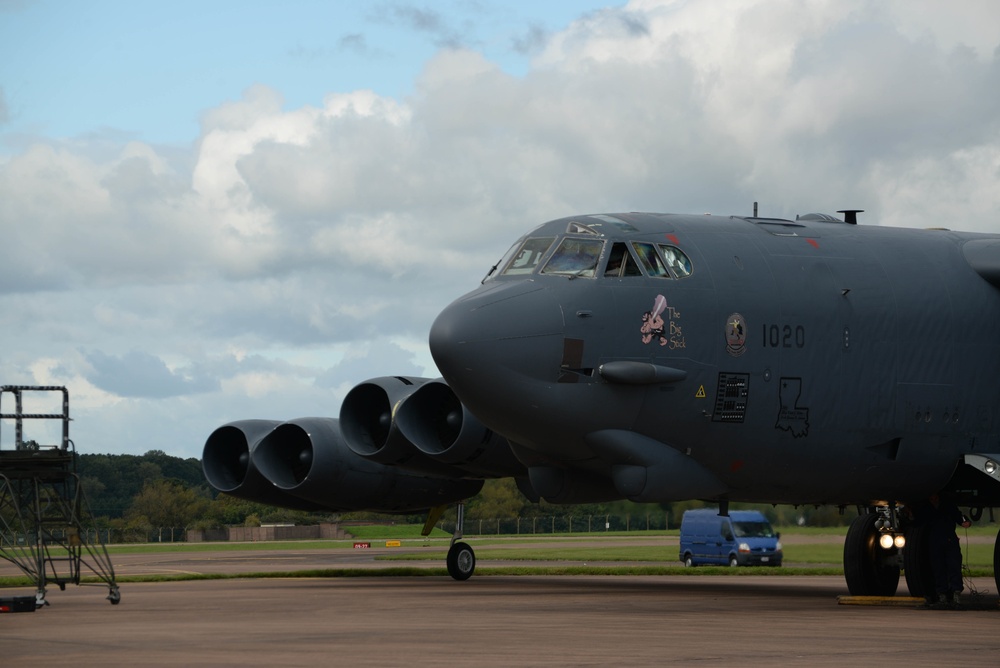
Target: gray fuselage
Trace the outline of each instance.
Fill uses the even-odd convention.
[[[994,416],[1000,390],[996,337],[1000,320],[1000,294],[965,259],[963,244],[993,237],[936,230],[893,229],[822,220],[785,220],[657,214],[576,216],[546,223],[525,236],[483,285],[448,306],[431,328],[431,349],[442,375],[466,407],[486,425],[507,438],[544,496],[560,500],[559,485],[544,483],[554,469],[562,472],[566,501],[623,496],[647,502],[694,496],[763,502],[848,504],[923,497],[946,486],[966,453],[998,451]],[[592,269],[586,260],[548,270],[555,254],[582,251],[565,239],[586,241],[582,253],[599,251]],[[615,476],[631,466],[648,472],[647,492],[638,493]],[[529,271],[516,264],[528,257],[517,249],[536,254]],[[631,270],[618,270],[623,247]],[[653,246],[659,258],[642,257]]]

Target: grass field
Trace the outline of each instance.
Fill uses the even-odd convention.
[[[677,531],[641,532],[605,532],[508,536],[466,536],[465,540],[473,546],[480,564],[476,572],[481,575],[570,575],[574,574],[647,575],[670,574],[701,575],[842,575],[843,541],[846,529],[810,529],[781,527],[785,564],[780,568],[759,567],[732,569],[725,567],[684,568],[679,561]],[[351,527],[354,540],[272,541],[245,543],[175,543],[108,546],[109,554],[126,554],[276,550],[352,550],[356,540],[369,542],[375,547],[383,547],[385,541],[400,541],[402,550],[398,553],[379,554],[376,559],[386,566],[375,570],[345,568],[316,571],[241,573],[237,575],[147,576],[120,578],[120,582],[227,577],[342,577],[356,575],[439,575],[445,573],[443,561],[451,535],[437,529],[428,537],[421,537],[419,524],[385,526]],[[968,575],[992,576],[994,528],[993,524],[959,532]],[[23,586],[27,580],[20,577],[0,577],[0,586]],[[441,569],[406,565],[415,561],[441,563]],[[434,549],[405,550],[414,547]]]
[[[677,542],[678,531],[636,532],[556,534],[499,537],[495,536],[470,536],[465,539],[474,546],[478,559],[485,560],[525,561],[644,562],[663,565],[679,561]],[[843,539],[846,529],[806,529],[794,527],[782,529],[784,561],[788,564],[820,565],[840,568],[843,558]],[[993,540],[983,541],[984,537],[995,538],[996,528],[979,527],[974,530],[960,532],[964,562],[972,569],[989,569],[992,573],[993,555]],[[430,554],[386,556],[387,560],[418,560],[439,558]],[[632,539],[654,539],[663,537],[663,545],[620,545]],[[573,544],[587,541],[608,544],[598,546],[582,546]],[[397,537],[405,540],[406,532],[397,532]],[[529,542],[531,547],[515,547]],[[418,530],[412,539],[420,540]]]
[[[646,562],[663,565],[680,560],[677,550],[678,530],[665,531],[601,532],[580,532],[576,533],[466,536],[465,540],[474,546],[479,559],[514,561],[595,561]],[[111,555],[178,551],[187,552],[247,551],[283,549],[353,549],[354,540],[369,541],[376,545],[382,541],[399,540],[409,545],[433,545],[448,542],[452,536],[436,527],[428,538],[420,535],[421,525],[373,525],[352,527],[353,540],[275,541],[244,543],[169,543],[107,546]],[[843,558],[843,539],[847,528],[818,528],[782,527],[784,561],[790,564],[812,564],[839,567]],[[993,569],[993,540],[997,530],[994,526],[986,525],[959,531],[964,560],[973,569]],[[385,560],[422,560],[440,558],[436,553],[388,555]],[[650,542],[661,538],[662,544],[625,545],[630,541]],[[598,542],[599,546],[580,546],[582,542]]]

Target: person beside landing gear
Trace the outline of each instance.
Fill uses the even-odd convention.
[[[924,598],[928,606],[935,609],[953,609],[959,605],[959,596],[964,589],[962,574],[962,557],[960,543],[955,529],[957,525],[966,528],[971,526],[971,521],[961,513],[957,505],[935,493],[930,496],[927,503],[914,510],[914,518],[917,524],[925,526],[928,533],[928,543],[930,562],[935,588],[934,592],[927,591]]]

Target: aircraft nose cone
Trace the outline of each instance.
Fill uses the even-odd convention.
[[[496,376],[511,373],[539,377],[557,378],[563,330],[561,311],[546,290],[531,282],[510,282],[489,284],[457,300],[443,310],[431,327],[429,338],[430,350],[440,372],[460,397],[462,385],[492,381]]]
[[[474,325],[465,316],[469,310],[460,306],[456,302],[451,304],[442,311],[433,322],[429,334],[429,345],[431,353],[439,370],[446,369],[452,370],[461,366],[460,358],[463,352],[459,349],[471,340],[481,338],[476,335]]]

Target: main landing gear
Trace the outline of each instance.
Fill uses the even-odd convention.
[[[906,533],[906,546],[903,551],[903,566],[906,584],[911,596],[928,598],[935,596],[935,588],[930,553],[929,533],[924,526],[910,526]]]
[[[464,514],[464,502],[458,502],[457,507],[457,513],[456,528],[453,534],[446,560],[448,573],[454,580],[461,581],[469,579],[474,573],[476,562],[474,551],[470,545],[461,540],[463,536]],[[439,506],[431,509],[421,535],[427,536],[446,508],[446,506]]]
[[[856,596],[893,596],[897,590],[900,573],[900,551],[906,542],[899,529],[894,505],[890,507],[878,507],[858,516],[849,527],[844,546],[844,567],[845,577],[850,593]]]
[[[1000,591],[1000,532],[998,532],[994,547],[994,557],[993,561],[995,582],[997,587],[997,591]]]
[[[907,586],[911,596],[928,598],[935,596],[936,590],[931,562],[931,556],[930,535],[924,526],[909,526],[906,532],[906,547],[903,552],[903,565]],[[999,531],[994,544],[993,564],[995,584],[1000,592],[1000,533]],[[969,515],[975,523],[982,517],[983,508],[970,508]],[[991,509],[991,522],[993,521]]]
[[[902,569],[910,596],[922,598],[933,597],[936,592],[930,554],[930,535],[925,527],[901,521],[894,504],[867,509],[854,520],[849,528],[844,544],[844,565],[845,577],[850,593],[856,596],[892,596],[896,593]],[[994,577],[1000,591],[1000,532],[994,544]],[[977,520],[977,514],[969,512]]]

